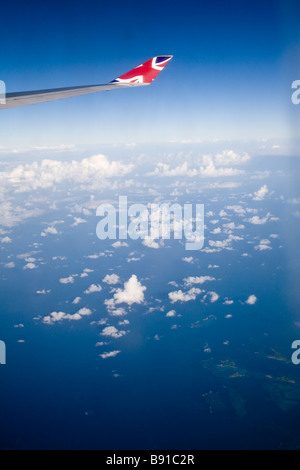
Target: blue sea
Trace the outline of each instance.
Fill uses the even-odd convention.
[[[299,251],[300,195],[297,179],[300,167],[299,158],[271,148],[261,155],[257,147],[238,142],[229,154],[225,143],[217,143],[221,148],[171,144],[161,148],[138,145],[133,148],[100,148],[72,153],[43,152],[17,155],[2,154],[0,172],[1,183],[0,288],[1,292],[0,339],[6,343],[6,365],[0,365],[0,395],[1,449],[150,449],[300,449],[300,366],[292,363],[292,341],[300,339]],[[121,240],[123,245],[115,245],[116,240],[99,240],[96,234],[98,204],[105,202],[117,205],[119,195],[127,195],[129,203],[176,203],[205,204],[205,242],[202,250],[186,251],[184,240],[157,240],[158,248],[146,247],[141,240]],[[52,312],[63,312],[62,320],[46,322]],[[77,321],[69,317],[84,308],[90,311]],[[119,278],[115,284],[104,282],[105,277],[114,274]],[[129,291],[128,281],[134,276],[137,280],[134,291]],[[208,151],[212,160],[200,160]],[[93,293],[86,293],[91,285],[98,287]],[[104,153],[106,160],[90,157]],[[51,168],[44,160],[54,162]],[[126,300],[118,303],[119,296]]]

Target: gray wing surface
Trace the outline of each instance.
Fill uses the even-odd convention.
[[[79,87],[73,87],[57,89],[42,90],[29,92],[11,93],[6,94],[6,103],[1,105],[0,104],[0,109],[4,109],[28,105],[57,100],[72,97],[104,91],[114,90],[119,88],[134,87],[143,85],[147,85],[146,83],[142,84],[126,83],[111,83],[104,85],[94,85]]]

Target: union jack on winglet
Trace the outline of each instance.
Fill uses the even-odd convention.
[[[109,83],[111,83],[150,84],[163,69],[173,56],[171,55],[165,55],[163,56],[156,56],[121,76]]]

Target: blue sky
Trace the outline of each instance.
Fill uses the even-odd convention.
[[[106,3],[101,1],[63,1],[56,5],[52,2],[31,2],[29,7],[22,2],[8,3],[1,9],[6,18],[0,32],[2,48],[1,79],[6,82],[7,91],[15,91],[100,83],[106,83],[152,56],[160,54],[174,54],[174,59],[151,87],[135,90],[122,90],[29,107],[2,111],[0,117],[1,129],[0,133],[1,145],[15,146],[72,143],[81,145],[126,142],[159,142],[177,139],[235,139],[273,137],[289,137],[297,132],[299,120],[299,109],[291,104],[291,82],[299,77],[299,30],[296,20],[299,15],[299,4],[295,1],[278,1],[274,2],[264,1],[241,2],[231,0],[225,3],[217,0],[210,2],[152,2],[145,5],[135,1]]]

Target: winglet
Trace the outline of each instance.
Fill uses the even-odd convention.
[[[109,83],[120,83],[138,85],[144,84],[146,85],[152,83],[152,82],[170,60],[174,56],[170,55],[164,55],[162,56],[156,56],[114,80]]]

